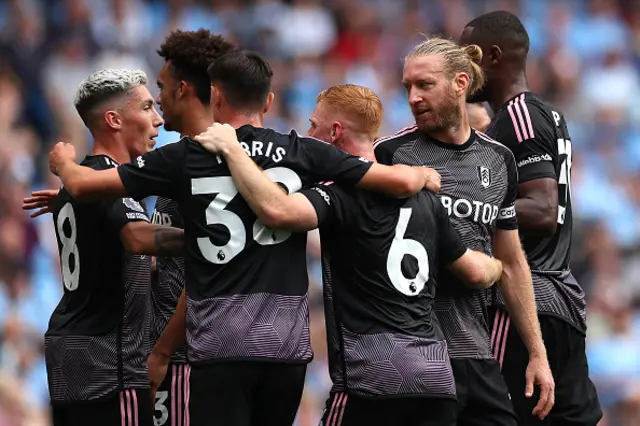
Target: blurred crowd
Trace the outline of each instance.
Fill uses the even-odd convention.
[[[640,425],[640,3],[631,1],[603,0],[253,0],[0,0],[0,426],[47,425],[48,393],[43,358],[43,332],[61,293],[57,248],[50,216],[32,220],[20,209],[22,197],[34,189],[57,187],[60,183],[49,173],[46,161],[49,149],[56,140],[73,141],[80,157],[91,148],[91,140],[74,109],[72,99],[79,82],[99,67],[145,69],[153,83],[162,62],[155,51],[167,33],[174,29],[193,30],[203,27],[235,40],[240,46],[262,52],[274,67],[276,101],[264,124],[282,132],[294,127],[304,133],[319,90],[345,81],[370,87],[382,98],[386,116],[381,134],[387,134],[413,123],[400,80],[403,56],[421,37],[420,32],[457,36],[470,18],[490,10],[505,9],[520,15],[532,38],[528,75],[531,89],[554,103],[568,117],[573,147],[572,193],[575,223],[572,269],[588,295],[588,353],[592,377],[596,384],[606,413],[602,426]],[[308,382],[297,422],[299,426],[317,425],[330,384],[326,363],[318,236],[310,233],[308,253],[312,302],[312,338],[316,357],[308,371]],[[178,139],[178,134],[161,131],[158,146]]]

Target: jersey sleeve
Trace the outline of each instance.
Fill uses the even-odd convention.
[[[518,228],[515,206],[518,193],[518,173],[513,154],[505,149],[504,151],[504,158],[507,171],[507,190],[503,201],[499,209],[496,226],[506,230],[513,230]]]
[[[498,141],[510,148],[515,157],[520,184],[526,182],[537,179],[546,178],[558,179],[555,165],[557,161],[557,143],[553,123],[534,105],[521,102],[516,104],[519,110],[507,111],[502,119],[500,135]]]
[[[374,163],[366,159],[348,154],[329,144],[313,138],[305,137],[298,137],[298,143],[299,149],[295,150],[295,156],[293,160],[303,166],[316,181],[332,181],[347,186],[354,186],[361,180]]]
[[[462,241],[459,235],[450,222],[449,217],[444,207],[440,202],[436,200],[433,205],[435,215],[438,219],[438,228],[439,233],[438,240],[438,254],[442,262],[447,263],[451,263],[457,260],[466,252],[467,248]]]
[[[130,222],[143,221],[149,222],[144,206],[140,203],[132,198],[124,198],[111,201],[105,203],[105,214],[110,227],[110,230],[115,233],[118,233],[123,226]]]
[[[334,184],[327,185],[316,185],[308,189],[300,191],[310,202],[313,206],[318,217],[318,227],[333,224],[342,227],[347,227],[352,223],[351,216],[356,210],[354,196],[339,186]]]
[[[182,175],[187,139],[183,139],[178,142],[169,144],[138,157],[129,163],[118,166],[119,175],[129,195],[136,199],[142,199],[148,196],[157,195],[174,199],[180,198],[179,184]]]

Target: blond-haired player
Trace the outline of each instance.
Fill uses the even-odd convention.
[[[518,189],[516,165],[513,155],[508,149],[470,126],[465,100],[484,85],[484,76],[479,64],[483,53],[476,44],[463,47],[448,39],[431,37],[416,46],[404,60],[403,81],[416,125],[378,142],[375,149],[376,160],[384,164],[403,164],[433,167],[442,175],[442,185],[438,195],[462,239],[469,247],[493,255],[502,261],[504,271],[499,286],[514,325],[525,343],[529,356],[526,377],[526,388],[520,389],[522,393],[533,394],[534,384],[540,385],[541,396],[535,413],[544,417],[553,405],[553,382],[538,322],[529,267],[520,244],[515,208]],[[517,422],[506,384],[500,372],[499,363],[493,358],[487,322],[488,292],[469,290],[452,279],[452,284],[438,292],[434,306],[446,338],[456,381],[458,397],[458,426],[515,426]]]
[[[449,223],[447,215],[436,196],[426,191],[406,199],[394,199],[362,190],[348,188],[337,184],[318,185],[289,196],[260,171],[238,142],[234,130],[229,126],[216,125],[197,138],[207,149],[224,155],[237,188],[261,220],[269,227],[303,231],[319,227],[322,241],[324,291],[331,377],[334,382],[321,424],[328,425],[442,426],[455,424],[455,384],[442,331],[434,320],[432,308],[438,270],[445,265],[472,288],[485,288],[501,276],[501,263],[484,254],[467,250]],[[382,107],[379,99],[370,89],[353,85],[340,85],[329,88],[318,95],[316,108],[310,118],[309,136],[321,139],[365,160],[374,161],[373,144],[382,120]],[[447,282],[439,280],[438,287],[448,286]]]

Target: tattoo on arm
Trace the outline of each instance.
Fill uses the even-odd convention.
[[[154,235],[154,241],[158,256],[169,257],[178,256],[183,254],[185,245],[184,230],[177,228],[166,226],[162,226],[155,230]]]

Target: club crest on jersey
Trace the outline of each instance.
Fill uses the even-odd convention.
[[[490,186],[491,182],[491,173],[490,169],[487,168],[482,166],[477,166],[477,172],[480,183],[483,188],[486,188]]]

